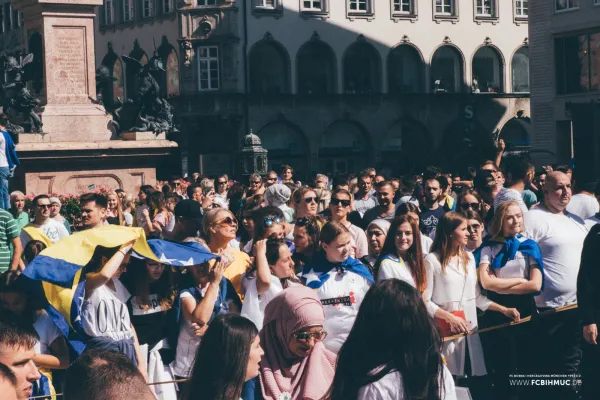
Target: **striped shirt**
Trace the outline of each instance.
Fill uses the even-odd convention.
[[[9,269],[12,259],[12,239],[19,237],[20,230],[11,214],[7,211],[0,209],[0,272],[3,272]]]

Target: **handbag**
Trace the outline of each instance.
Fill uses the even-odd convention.
[[[451,329],[450,324],[445,320],[441,318],[436,317],[435,319],[438,326],[440,330],[442,337],[446,337],[451,336],[455,334]],[[452,314],[466,321],[466,318],[464,310],[460,310],[456,311],[449,312]],[[464,296],[464,291],[465,291],[467,276],[465,272],[465,279],[464,277],[463,287],[459,304],[463,305],[462,304]],[[460,259],[459,263],[458,267],[460,267]]]

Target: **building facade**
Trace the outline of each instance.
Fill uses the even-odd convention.
[[[591,166],[598,174],[598,138],[600,134],[599,114],[597,105],[600,98],[600,0],[554,0],[531,2],[531,12],[530,36],[532,45],[531,60],[531,103],[533,124],[536,135],[532,142],[535,148],[546,151],[541,158],[545,162],[571,163],[573,155],[576,166]]]
[[[503,137],[511,149],[529,148],[532,139],[529,102],[528,0],[346,0],[346,4],[327,0],[186,0],[175,5],[168,0],[107,0],[98,13],[96,63],[108,65],[115,77],[114,96],[128,97],[126,55],[144,62],[156,50],[167,64],[163,89],[173,100],[181,130],[177,140],[181,145],[184,171],[210,173],[233,169],[241,138],[252,128],[269,152],[269,166],[275,170],[282,164],[291,164],[302,179],[318,171],[343,173],[374,165],[399,175],[434,163],[461,170],[494,153],[494,138]]]

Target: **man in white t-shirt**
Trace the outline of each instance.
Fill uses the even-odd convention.
[[[49,196],[45,195],[39,195],[33,200],[34,210],[34,220],[23,228],[20,237],[23,247],[33,238],[27,231],[33,232],[36,230],[41,231],[53,244],[64,238],[70,235],[63,224],[49,217],[51,204]]]
[[[574,214],[585,220],[597,214],[600,210],[600,205],[594,194],[597,182],[588,182],[583,178],[578,178],[575,183],[575,186],[577,190],[577,194],[573,195],[567,209],[570,213]]]
[[[556,309],[576,303],[577,280],[583,244],[588,231],[582,219],[566,211],[572,194],[570,177],[561,172],[553,172],[548,174],[544,190],[544,205],[527,212],[524,217],[527,236],[537,242],[541,250],[544,270],[544,286],[540,294],[534,298],[539,312]],[[535,339],[534,373],[569,374],[577,374],[581,356],[581,325],[577,310],[574,309],[544,318],[540,318],[532,328]],[[576,399],[576,394],[571,386],[552,386],[549,398]]]

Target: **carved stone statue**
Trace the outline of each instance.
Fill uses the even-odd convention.
[[[193,57],[193,47],[190,41],[188,40],[183,40],[179,43],[184,53],[184,64],[187,68],[191,65]]]
[[[111,122],[114,129],[117,133],[120,132],[120,112],[123,106],[122,98],[118,97],[116,103],[113,99],[111,91],[111,87],[117,79],[113,77],[108,67],[101,65],[96,71],[96,98],[93,103],[104,106],[105,110],[113,117]]]
[[[14,56],[5,56],[1,58],[6,76],[6,83],[2,85],[3,94],[3,112],[8,118],[11,125],[7,128],[15,133],[30,132],[41,133],[43,124],[40,118],[34,110],[41,104],[40,100],[34,97],[27,88],[27,82],[34,78],[34,71],[33,54],[27,54],[20,63]]]
[[[178,131],[173,122],[173,117],[172,106],[161,95],[158,80],[160,80],[160,74],[165,72],[163,63],[156,51],[146,65],[142,65],[138,60],[127,56],[121,56],[126,64],[126,68],[131,68],[137,71],[135,75],[137,80],[136,88],[137,92],[127,101],[128,105],[132,107],[135,114],[135,119],[132,125],[128,130],[134,132],[151,131],[157,134],[164,132],[170,133]]]

